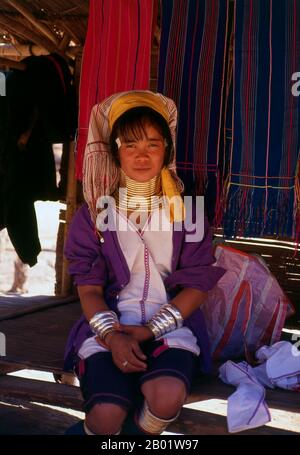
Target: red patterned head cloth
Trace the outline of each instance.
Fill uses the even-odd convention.
[[[120,116],[131,108],[144,106],[149,107],[156,111],[167,120],[170,130],[173,143],[173,155],[167,168],[162,169],[162,179],[166,195],[180,195],[183,191],[183,184],[176,173],[176,147],[177,109],[175,103],[170,99],[161,94],[148,91],[137,90],[135,91],[117,93],[107,98],[101,103],[94,106],[91,112],[88,134],[88,138],[84,156],[83,169],[83,191],[84,197],[89,207],[92,220],[95,224],[98,212],[96,206],[98,198],[105,195],[112,195],[118,186],[120,169],[115,164],[112,157],[109,140],[113,125]],[[175,216],[176,221],[180,219]]]

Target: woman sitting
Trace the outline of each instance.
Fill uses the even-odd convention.
[[[183,199],[183,185],[175,172],[175,135],[177,110],[173,101],[160,94],[146,91],[134,91],[114,95],[95,107],[92,112],[84,166],[84,192],[86,203],[76,213],[71,224],[64,253],[69,261],[69,270],[77,287],[84,315],[73,329],[69,338],[66,355],[66,369],[74,368],[80,380],[86,416],[83,426],[85,434],[119,434],[128,415],[133,416],[130,426],[122,430],[132,434],[160,434],[176,419],[185,401],[195,374],[208,370],[210,357],[208,339],[202,314],[199,308],[206,298],[206,292],[212,288],[224,273],[223,269],[213,266],[212,239],[209,227],[203,213],[199,213],[195,204],[189,206]],[[202,237],[196,234],[203,225]],[[78,427],[67,434],[74,434]]]

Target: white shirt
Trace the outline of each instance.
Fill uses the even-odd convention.
[[[156,209],[148,219],[143,228],[139,230],[134,223],[129,220],[121,213],[116,212],[116,227],[118,240],[130,271],[130,281],[122,290],[118,296],[118,309],[120,313],[120,320],[121,324],[144,325],[154,314],[158,312],[161,306],[170,300],[164,285],[164,280],[171,272],[171,266],[173,250],[173,230],[164,210]],[[170,347],[185,349],[199,355],[200,351],[196,339],[190,329],[185,326],[163,336],[164,343]],[[79,351],[79,356],[84,359],[97,352],[104,352],[108,350],[98,344],[94,336],[85,340]],[[124,231],[124,225],[128,221],[128,229]]]

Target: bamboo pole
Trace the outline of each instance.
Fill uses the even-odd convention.
[[[69,46],[67,49],[66,53],[69,55],[71,55],[73,59],[77,58],[78,55],[82,53],[83,47],[81,46]]]
[[[76,92],[77,103],[79,104],[80,92],[80,80],[81,74],[82,58],[82,54],[83,52],[82,47],[81,49],[76,56],[75,60],[74,73],[74,81]]]
[[[0,57],[7,57],[20,59],[21,58],[33,55],[35,56],[48,55],[49,51],[43,47],[33,44],[35,45],[23,44],[15,44],[17,45],[5,44],[7,45],[0,46]]]
[[[67,22],[60,20],[56,22],[60,28],[61,29],[71,37],[75,43],[79,43],[82,44],[77,36],[75,32],[72,28]]]
[[[58,47],[61,51],[65,52],[68,47],[71,40],[69,35],[66,33],[64,33],[64,35],[60,42]]]
[[[59,45],[59,40],[57,36],[53,33],[52,33],[50,29],[36,19],[32,13],[25,7],[18,2],[20,1],[14,0],[6,0],[6,2],[14,8],[22,15],[33,25],[46,37],[53,43],[57,46]]]
[[[63,37],[58,47],[58,51],[59,53],[63,53],[72,60],[75,60],[76,54],[76,50],[73,50],[73,47],[70,47],[69,44],[71,40],[70,36],[65,32]]]
[[[10,34],[17,36],[24,40],[31,42],[46,49],[50,53],[55,51],[55,46],[50,42],[44,36],[40,35],[29,29],[19,22],[15,20],[9,19],[2,14],[0,14],[0,24],[5,27]]]
[[[65,241],[68,233],[69,225],[74,214],[77,209],[77,199],[80,192],[75,175],[75,168],[74,141],[69,144],[65,144],[63,150],[61,166],[61,179],[63,184],[61,188],[63,195],[66,194],[65,198],[67,206],[66,212],[62,213],[64,220],[64,224],[61,223],[59,227],[64,226],[64,231],[63,235],[64,239],[63,244],[59,243],[59,239],[61,238],[60,229],[58,235],[58,239],[56,251],[57,262],[56,267],[56,294],[69,295],[72,291],[72,284],[71,279],[68,274],[68,264],[65,258],[63,258],[63,250]],[[76,89],[77,103],[79,100],[79,86],[81,69],[82,49],[75,58],[74,77],[74,81]],[[62,262],[60,267],[59,260]],[[65,160],[67,161],[65,166],[64,164]],[[66,190],[64,185],[66,181]]]
[[[26,64],[24,63],[0,57],[0,67],[5,68],[13,69],[24,70],[26,69]]]
[[[70,223],[76,210],[76,196],[77,184],[75,174],[75,163],[74,146],[74,142],[70,142],[72,143],[64,144],[64,147],[69,147],[68,174],[67,182],[66,203],[66,213],[64,233],[64,245],[66,240],[69,228]],[[66,295],[70,294],[71,289],[72,285],[71,283],[71,279],[68,273],[68,264],[67,259],[63,256],[62,273],[62,295]]]
[[[29,30],[23,25],[16,21],[9,20],[6,24],[4,16],[0,14],[0,25],[5,25],[8,32],[21,38],[34,43],[47,51],[44,55],[55,52],[62,56],[64,58],[68,60],[69,58],[69,62],[75,59],[74,51],[69,47],[65,53],[59,49],[52,43],[43,36]],[[20,59],[25,56],[19,55]]]

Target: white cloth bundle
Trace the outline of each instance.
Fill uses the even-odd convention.
[[[271,416],[265,401],[265,391],[264,386],[273,388],[278,387],[291,390],[300,391],[300,351],[290,342],[282,341],[274,344],[270,347],[266,346],[261,347],[256,354],[257,359],[262,362],[259,366],[253,368],[245,362],[236,363],[228,361],[220,367],[220,377],[223,382],[236,386],[237,390],[228,398],[227,419],[228,431],[233,433],[258,427],[265,424],[271,420]]]

